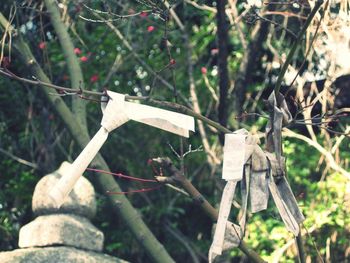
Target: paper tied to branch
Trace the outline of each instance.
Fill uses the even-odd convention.
[[[104,143],[107,139],[109,133],[130,120],[134,120],[184,137],[189,137],[189,131],[194,131],[194,118],[190,116],[179,113],[161,109],[158,108],[125,101],[125,95],[110,91],[106,91],[109,98],[108,103],[102,103],[101,108],[102,106],[103,117],[101,123],[101,127],[84,149],[72,164],[71,169],[65,174],[62,177],[50,192],[50,197],[54,202],[58,208],[62,205],[66,197],[71,191],[77,181],[94,158]]]
[[[122,124],[129,120],[133,120],[139,122],[164,130],[185,137],[189,137],[189,131],[195,131],[194,122],[194,118],[190,116],[183,114],[146,105],[144,105],[132,102],[127,102],[124,95],[109,91],[106,93],[110,96],[111,100],[116,100],[117,102],[106,106],[102,105],[102,110],[107,112],[108,111],[119,111],[119,119],[114,121],[118,125],[120,122]],[[102,120],[102,125],[104,124],[104,120]],[[107,114],[107,118],[109,119]]]
[[[266,132],[265,130],[266,138],[266,150],[269,152],[274,152],[278,162],[282,166],[280,158],[282,155],[282,125],[290,123],[292,121],[292,117],[284,97],[281,93],[278,93],[277,98],[275,92],[272,92],[269,97],[267,102],[270,113],[270,117],[268,122],[266,126]]]
[[[303,222],[305,219],[299,208],[296,200],[288,182],[285,176],[278,178],[278,182],[276,182],[276,174],[280,174],[280,166],[277,161],[275,155],[267,152],[266,155],[269,161],[270,167],[270,171],[268,172],[272,175],[267,179],[269,188],[274,201],[281,217],[288,231],[292,232],[295,236],[299,234],[300,229],[299,224]],[[281,157],[282,163],[284,163],[284,157]],[[282,169],[285,169],[284,164]]]
[[[250,196],[251,211],[254,213],[266,209],[268,204],[269,192],[270,192],[282,219],[285,224],[287,229],[295,235],[300,232],[299,224],[305,220],[305,219],[299,208],[286,177],[285,159],[282,155],[282,125],[290,122],[292,118],[284,98],[281,94],[276,97],[274,92],[268,99],[270,110],[270,116],[269,121],[266,127],[266,153],[259,147],[258,142],[251,134],[243,130],[237,131],[238,134],[226,134],[225,139],[224,152],[223,179],[227,180],[223,193],[220,205],[219,216],[214,236],[212,245],[209,251],[209,262],[212,262],[216,256],[220,255],[224,249],[226,227],[237,183],[239,180],[241,186],[242,202],[240,215],[242,215],[239,221],[240,233],[235,236],[238,238],[244,235],[248,202],[248,196]],[[239,135],[246,135],[240,139]]]
[[[221,255],[223,250],[226,230],[229,216],[236,187],[238,181],[242,180],[245,160],[246,148],[246,138],[248,134],[247,130],[240,130],[235,133],[225,134],[223,165],[222,178],[227,181],[221,199],[218,218],[217,225],[215,230],[212,244],[210,248],[208,257],[210,263],[217,255]],[[239,236],[236,237],[239,241]]]
[[[209,251],[208,259],[209,263],[213,262],[217,256],[221,255],[223,253],[219,251],[226,251],[233,248],[238,247],[241,242],[242,237],[241,234],[242,232],[240,226],[236,225],[229,221],[227,221],[224,236],[224,241],[221,249],[220,250],[219,246],[221,247],[221,245],[218,244],[213,242],[213,243]],[[216,225],[215,230],[219,224],[219,221]]]
[[[272,92],[268,99],[268,105],[270,113],[270,117],[266,129],[266,147],[267,151],[265,154],[269,162],[269,175],[267,179],[269,189],[273,198],[280,215],[288,230],[295,235],[298,235],[300,230],[299,224],[305,220],[305,219],[299,208],[293,193],[286,178],[286,174],[285,159],[282,155],[282,128],[283,124],[288,124],[292,119],[292,117],[284,97],[281,93],[276,94]]]
[[[247,136],[246,132],[243,131],[238,133],[225,134],[224,152],[223,163],[222,179],[229,181],[231,180],[236,181],[241,181],[243,174],[243,168],[245,161],[245,148],[246,144],[245,141]]]

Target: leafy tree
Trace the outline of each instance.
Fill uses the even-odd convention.
[[[212,223],[218,217],[215,208],[222,191],[221,169],[223,134],[242,127],[261,137],[266,125],[267,108],[264,101],[274,89],[282,92],[293,115],[293,122],[284,128],[284,153],[287,157],[288,179],[306,218],[302,232],[306,257],[312,261],[345,262],[349,257],[349,171],[349,121],[346,114],[349,110],[348,69],[343,60],[350,52],[338,41],[348,28],[348,7],[345,1],[323,3],[304,33],[297,37],[314,8],[315,2],[303,1],[284,2],[238,1],[191,1],[173,2],[148,0],[134,1],[44,1],[4,1],[0,4],[1,52],[0,105],[0,161],[2,190],[0,196],[1,239],[0,246],[3,251],[17,247],[18,229],[31,220],[31,194],[40,177],[54,170],[64,160],[72,161],[98,129],[101,116],[98,94],[107,89],[130,95],[144,103],[185,113],[195,117],[198,131],[187,140],[135,123],[127,123],[112,133],[92,166],[145,178],[175,175],[148,159],[168,156],[179,173],[178,181],[150,192],[131,193],[133,189],[148,188],[141,183],[123,180],[101,173],[86,172],[85,176],[98,188],[98,215],[94,223],[105,232],[105,252],[135,262],[144,262],[145,254],[154,262],[205,262],[211,241]],[[275,207],[269,206],[267,211],[249,216],[246,234],[239,250],[231,250],[223,256],[238,261],[246,257],[251,261],[263,259],[269,262],[294,262],[298,256],[292,235],[286,231]],[[200,205],[195,202],[199,192],[208,202]],[[126,195],[107,195],[108,190],[130,193]],[[239,216],[239,209],[232,209],[231,218]]]

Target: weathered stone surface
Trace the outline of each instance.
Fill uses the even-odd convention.
[[[102,251],[103,248],[104,234],[91,224],[88,219],[79,216],[64,214],[55,214],[53,215],[48,215],[40,216],[20,229],[19,238],[19,246],[20,248],[57,245],[66,245],[89,250]]]
[[[64,161],[61,166],[58,170],[51,174],[44,176],[37,184],[34,191],[32,202],[32,208],[35,215],[39,215],[59,213],[78,214],[89,218],[93,218],[96,213],[96,207],[95,192],[93,187],[91,183],[84,177],[80,177],[72,191],[66,199],[63,205],[58,209],[56,208],[54,203],[49,197],[49,193],[52,188],[56,185],[58,181],[65,172],[70,167],[70,163]]]
[[[128,263],[128,262],[115,257],[112,257],[105,254],[88,251],[77,249],[70,247],[66,247],[62,246],[60,247],[31,248],[23,249],[19,249],[9,252],[4,252],[0,253],[0,262],[3,263],[67,263]]]

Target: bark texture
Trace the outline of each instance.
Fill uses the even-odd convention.
[[[227,100],[229,84],[228,65],[227,61],[228,53],[228,22],[226,18],[225,5],[226,7],[227,1],[225,0],[218,0],[217,3],[217,37],[219,53],[218,54],[218,59],[219,81],[219,88],[220,94],[219,98],[218,115],[218,119],[220,124],[225,127],[227,126],[227,116],[228,112],[227,105]],[[223,142],[223,135],[220,136],[220,141]]]

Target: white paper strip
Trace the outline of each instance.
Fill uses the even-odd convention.
[[[239,225],[240,225],[242,231],[242,235],[244,235],[246,222],[246,217],[248,206],[248,197],[250,193],[250,180],[251,170],[251,166],[247,165],[243,168],[245,169],[244,176],[240,184],[241,186],[241,192],[242,198],[241,209],[240,211],[241,217],[239,221]]]
[[[156,127],[160,129],[180,135],[180,136],[189,137],[189,130],[194,131],[194,119],[193,117],[178,113],[149,106],[134,103],[126,102],[126,108],[128,116],[133,120]]]
[[[107,130],[102,126],[100,129],[84,149],[72,164],[68,172],[64,174],[52,190],[51,190],[49,195],[56,205],[57,209],[63,204],[64,200],[72,190],[75,184],[80,177],[86,169],[95,156],[106,140],[108,136]]]
[[[212,254],[221,255],[223,247],[225,235],[228,219],[231,209],[233,199],[237,182],[235,181],[228,181],[223,191],[222,197],[220,205],[219,214],[217,224],[214,235],[212,244],[209,253],[209,259],[213,257]]]
[[[269,193],[267,181],[266,176],[267,171],[252,171],[251,176],[250,186],[251,192],[250,194],[251,212],[254,213],[267,209],[268,203]]]
[[[101,126],[105,128],[108,132],[110,132],[115,129],[127,122],[129,119],[125,111],[125,95],[120,94],[118,93],[107,91],[108,96],[109,95],[110,99],[106,105],[103,103],[101,106],[103,114],[103,117],[101,122]]]
[[[179,113],[153,107],[136,103],[130,102],[125,101],[125,96],[121,94],[109,91],[107,93],[112,100],[118,101],[117,103],[113,104],[108,109],[109,103],[104,111],[118,111],[120,115],[116,121],[117,124],[121,123],[119,126],[129,120],[134,120],[175,134],[186,137],[189,137],[189,131],[194,131],[195,129],[194,118],[190,116]]]
[[[243,170],[245,155],[245,145],[246,147],[245,141],[246,135],[242,134],[237,134],[233,133],[231,134],[225,134],[224,154],[223,163],[223,167],[222,178],[226,180],[233,180],[238,181],[242,179],[243,174]]]
[[[189,134],[189,130],[194,131],[194,118],[186,115],[153,107],[125,101],[125,96],[121,94],[109,91],[107,93],[110,99],[106,105],[102,105],[103,116],[100,129],[73,163],[70,170],[62,176],[58,183],[50,192],[50,198],[52,198],[58,208],[60,207],[66,197],[72,190],[76,182],[83,173],[94,158],[108,137],[108,133],[127,122],[130,119],[144,123],[188,138]]]
[[[293,215],[290,211],[288,207],[283,200],[280,195],[277,187],[275,183],[273,178],[269,178],[269,188],[277,208],[282,219],[287,229],[291,232],[296,236],[299,234],[299,226]]]
[[[227,221],[223,246],[221,251],[226,251],[233,248],[238,247],[241,242],[241,228],[237,225],[229,221]],[[208,258],[209,263],[212,263],[219,254],[214,253],[210,248]]]
[[[243,170],[246,156],[245,152],[246,144],[246,137],[248,133],[247,131],[242,129],[231,134],[225,134],[224,154],[223,161],[223,165],[222,178],[227,180],[222,196],[220,204],[219,214],[217,224],[214,235],[212,244],[210,248],[208,258],[209,262],[212,262],[217,255],[221,255],[223,250],[225,235],[228,219],[231,209],[233,198],[235,193],[235,189],[238,181],[242,180],[243,176]]]

